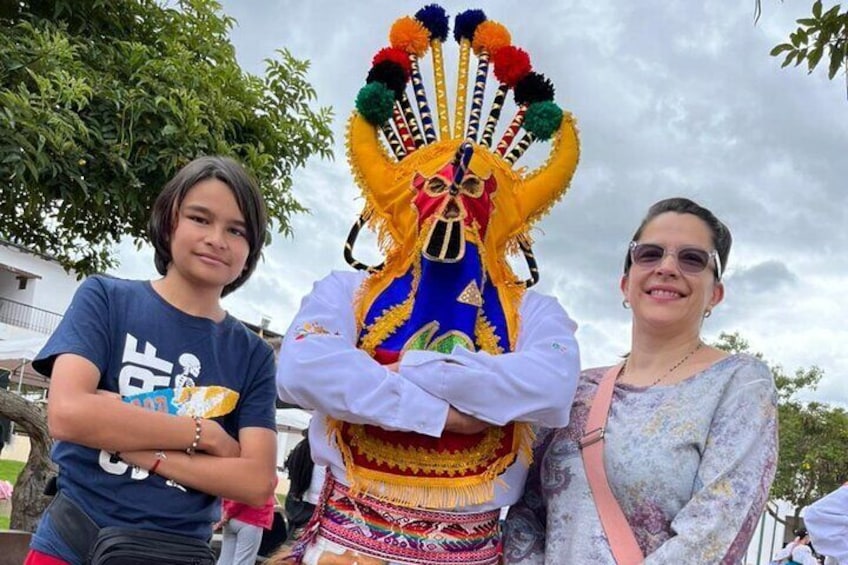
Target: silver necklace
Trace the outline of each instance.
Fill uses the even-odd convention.
[[[700,339],[695,348],[689,352],[679,361],[659,377],[646,387],[655,386],[672,374],[675,370],[679,368],[699,350],[704,344]],[[629,358],[625,360],[622,369],[619,374],[619,380],[624,380],[625,374],[628,367],[627,360],[628,362]]]

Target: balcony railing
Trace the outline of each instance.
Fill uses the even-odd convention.
[[[49,335],[55,330],[62,318],[60,314],[28,305],[4,298],[0,297],[0,323],[3,323]]]

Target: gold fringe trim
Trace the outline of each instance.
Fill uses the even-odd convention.
[[[365,328],[365,334],[362,339],[359,347],[373,357],[377,347],[381,344],[389,337],[410,317],[414,301],[415,289],[412,289],[408,297],[400,304],[385,310],[373,323]]]
[[[496,333],[495,329],[483,313],[482,309],[480,309],[475,324],[475,334],[477,346],[481,350],[491,354],[501,354],[505,351],[499,346],[500,338]]]
[[[531,424],[524,422],[514,422],[514,452],[518,453],[519,462],[528,467],[529,467],[533,459],[533,453],[532,449],[535,442],[536,436],[535,432]]]
[[[444,452],[418,447],[409,447],[394,445],[367,435],[364,425],[350,425],[351,445],[356,447],[371,462],[404,472],[436,474],[443,475],[445,480],[469,472],[479,467],[487,465],[503,440],[504,434],[503,429],[494,427],[488,429],[483,440],[470,449],[458,451]],[[426,479],[439,481],[439,477]]]
[[[384,481],[379,478],[368,476],[369,472],[363,471],[360,475],[347,478],[351,479],[350,489],[354,495],[367,495],[401,506],[451,510],[458,508],[483,504],[494,499],[494,489],[497,479],[483,480],[479,477],[459,479],[451,479],[452,484],[445,486],[434,484],[429,479],[427,487],[400,484]]]
[[[515,274],[509,269],[509,279],[503,283],[497,286],[498,292],[507,322],[508,326],[508,333],[510,344],[510,351],[514,351],[516,347],[521,321],[519,310],[526,288],[523,284],[515,280]]]
[[[356,495],[364,494],[396,504],[415,507],[450,509],[490,502],[494,497],[495,484],[505,485],[500,475],[517,460],[527,468],[532,461],[532,447],[535,437],[531,424],[514,422],[513,445],[510,453],[492,462],[483,473],[469,477],[420,477],[397,475],[359,467],[354,464],[350,445],[345,443],[342,431],[343,422],[328,417],[328,435],[334,439],[341,452],[351,490]],[[445,457],[453,454],[432,454],[431,457]],[[503,430],[497,429],[501,436]]]

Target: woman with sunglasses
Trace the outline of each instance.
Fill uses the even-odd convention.
[[[763,510],[775,470],[777,454],[776,390],[770,370],[761,361],[747,354],[730,355],[705,344],[701,336],[703,322],[721,302],[725,293],[722,276],[732,242],[729,229],[708,210],[685,198],[671,198],[654,204],[633,237],[626,255],[620,284],[624,307],[632,312],[631,349],[623,361],[614,366],[583,371],[567,428],[540,430],[524,495],[507,515],[504,560],[509,564],[604,564],[741,563]]]

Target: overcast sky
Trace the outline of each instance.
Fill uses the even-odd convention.
[[[848,283],[848,232],[846,228],[848,111],[844,78],[827,82],[824,68],[809,76],[802,69],[784,69],[767,52],[795,29],[794,19],[807,16],[811,2],[782,3],[765,0],[762,19],[753,25],[754,1],[718,3],[699,0],[586,1],[492,2],[477,4],[442,2],[450,15],[477,6],[510,29],[514,44],[528,50],[535,68],[554,81],[557,103],[577,117],[582,145],[581,161],[567,196],[537,228],[535,249],[542,275],[538,290],[556,295],[580,326],[578,334],[585,367],[610,363],[629,346],[629,313],[622,309],[618,283],[627,242],[650,204],[663,197],[687,196],[712,209],[732,230],[734,242],[726,278],[726,298],[703,327],[708,342],[723,332],[740,332],[765,358],[790,370],[818,364],[827,375],[816,397],[848,403],[848,308],[844,297]],[[241,64],[250,72],[262,74],[263,60],[283,46],[312,64],[309,76],[321,104],[335,108],[336,158],[333,162],[314,160],[295,176],[295,195],[312,213],[294,218],[294,239],[276,236],[251,282],[224,302],[232,314],[255,323],[266,314],[274,331],[284,332],[310,285],[333,269],[348,269],[342,258],[343,241],[361,206],[345,157],[343,129],[375,52],[388,44],[387,33],[394,19],[412,14],[425,4],[401,1],[342,1],[225,0],[224,10],[239,21],[231,34]],[[152,251],[122,245],[120,277],[154,277]],[[356,251],[367,260],[378,257],[366,236]],[[455,60],[455,42],[445,46],[447,60]],[[523,4],[533,10],[515,12]]]

